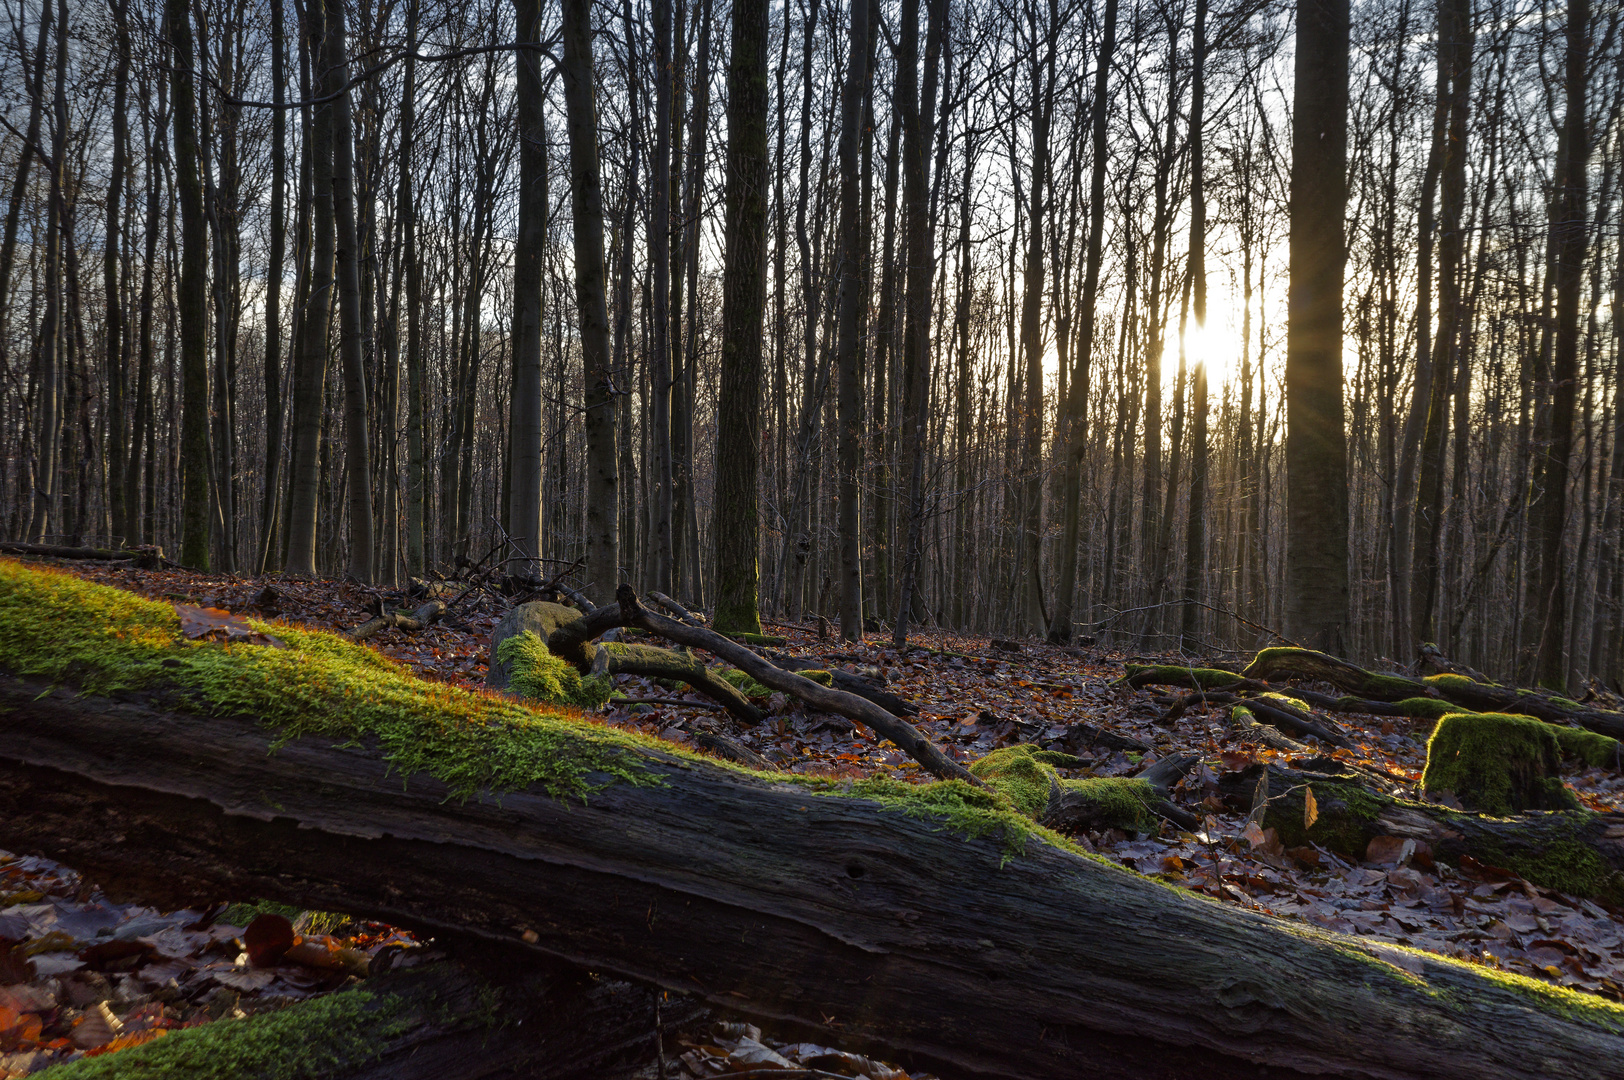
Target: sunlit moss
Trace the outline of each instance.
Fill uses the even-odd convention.
[[[508,690],[535,701],[583,707],[596,707],[608,701],[612,686],[605,676],[582,676],[575,667],[550,652],[545,642],[533,631],[526,630],[503,641],[497,646],[497,658],[509,671]]]
[[[1553,726],[1540,721],[1511,714],[1449,714],[1440,719],[1429,742],[1422,786],[1429,794],[1450,791],[1468,807],[1503,816],[1529,809],[1577,809],[1577,800],[1556,775],[1560,767],[1560,751]]]

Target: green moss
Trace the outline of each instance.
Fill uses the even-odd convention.
[[[1219,669],[1166,665],[1126,664],[1127,678],[1141,685],[1153,684],[1187,686],[1200,689],[1220,689],[1242,681],[1242,677],[1235,673]]]
[[[832,675],[828,670],[820,669],[807,669],[796,673],[824,687],[832,688],[834,684]]]
[[[1418,719],[1438,720],[1447,715],[1464,713],[1462,707],[1440,699],[1421,697],[1403,699],[1395,703],[1408,716]]]
[[[1356,781],[1316,780],[1308,786],[1314,793],[1320,812],[1314,824],[1306,829],[1303,824],[1305,796],[1303,789],[1297,788],[1273,797],[1264,824],[1275,829],[1281,842],[1290,848],[1316,843],[1328,849],[1358,858],[1362,858],[1371,837],[1382,830],[1375,824],[1381,812],[1393,802],[1368,790]]]
[[[651,740],[586,723],[575,711],[560,707],[537,708],[505,697],[422,680],[378,653],[334,635],[249,619],[249,624],[284,641],[288,648],[189,640],[182,635],[172,606],[60,573],[0,559],[0,667],[14,676],[71,684],[90,694],[156,691],[169,706],[206,714],[255,717],[276,733],[278,745],[306,735],[347,744],[375,741],[389,765],[401,775],[426,773],[444,782],[457,797],[538,785],[556,798],[580,797],[615,782],[659,783],[640,750],[655,745]]]
[[[497,652],[498,660],[507,665],[510,673],[508,687],[510,691],[535,701],[584,707],[598,707],[607,701],[612,690],[609,678],[602,676],[583,676],[571,665],[548,651],[546,644],[536,633],[527,630],[500,643]]]
[[[1553,727],[1540,721],[1508,714],[1451,714],[1440,718],[1429,741],[1422,786],[1429,794],[1450,791],[1467,807],[1502,817],[1530,809],[1573,809],[1579,804],[1556,775],[1560,767],[1560,753]]]
[[[1587,765],[1597,767],[1618,767],[1621,759],[1621,745],[1616,739],[1583,729],[1552,725],[1552,729],[1563,756],[1577,758]]]
[[[1063,791],[1093,808],[1086,816],[1101,827],[1140,831],[1152,830],[1158,825],[1153,809],[1159,796],[1147,781],[1129,778],[1060,779],[1046,753],[1024,744],[994,750],[968,767],[971,772],[1009,800],[1015,810],[1027,817],[1040,821],[1044,818],[1053,799]]]
[[[271,901],[257,900],[252,902],[230,904],[217,914],[215,921],[220,924],[238,927],[247,927],[259,914],[273,914],[280,915],[292,922],[304,914],[303,909]]]
[[[297,1080],[334,1075],[378,1058],[390,1039],[402,1036],[425,1017],[404,997],[358,988],[305,1001],[276,1012],[249,1018],[221,1020],[201,1027],[177,1030],[141,1046],[107,1055],[87,1058],[48,1070],[52,1080],[139,1080],[149,1077],[183,1077],[187,1080]]]
[[[764,697],[769,695],[773,692],[771,688],[760,683],[742,671],[732,668],[722,668],[717,673],[722,680],[737,689],[747,697]]]
[[[992,751],[972,764],[969,771],[1008,798],[1016,810],[1034,820],[1041,820],[1060,781],[1053,767],[1035,760],[1031,746],[1017,745]]]
[[[1494,684],[1483,684],[1464,676],[1451,673],[1441,673],[1425,677],[1424,682],[1444,693],[1454,692],[1458,693],[1474,691]]]
[[[726,634],[732,639],[745,644],[766,647],[775,647],[784,645],[787,641],[783,637],[750,632]]]

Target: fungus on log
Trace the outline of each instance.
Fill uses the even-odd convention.
[[[1078,851],[1019,813],[1005,794],[955,781],[924,785],[761,775],[507,699],[414,680],[396,665],[335,636],[278,628],[289,649],[185,640],[167,605],[0,562],[0,845],[59,857],[106,884],[168,903],[258,897],[371,917],[655,984],[952,1072],[1003,1077],[1256,1076],[1256,1068],[1367,1077],[1610,1078],[1624,1050],[1624,1007],[1534,981],[1270,918],[1164,885]]]

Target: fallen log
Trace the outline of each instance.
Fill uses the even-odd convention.
[[[375,655],[332,637],[279,628],[290,649],[186,641],[168,607],[88,585],[21,580],[0,566],[0,846],[56,856],[104,883],[168,903],[258,897],[382,919],[431,934],[569,962],[828,1033],[860,1052],[885,1051],[957,1074],[1012,1077],[1255,1077],[1256,1067],[1361,1077],[1612,1077],[1624,1048],[1624,1007],[1435,956],[1288,924],[1169,887],[1072,850],[1013,811],[1006,797],[958,783],[843,782],[755,774],[503,699],[415,681]]]
[[[1261,650],[1241,675],[1246,678],[1268,681],[1294,678],[1328,682],[1350,693],[1377,701],[1400,702],[1417,698],[1440,698],[1471,711],[1506,713],[1531,716],[1554,724],[1575,724],[1624,742],[1624,712],[1589,709],[1570,699],[1548,693],[1481,682],[1461,674],[1443,673],[1416,680],[1406,676],[1371,672],[1318,651],[1283,647]]]
[[[692,627],[645,609],[629,586],[622,585],[617,591],[617,605],[600,607],[586,616],[561,625],[546,638],[549,650],[573,663],[590,665],[594,659],[585,647],[594,638],[614,627],[634,627],[682,645],[707,651],[764,685],[797,698],[816,710],[832,713],[862,723],[901,748],[931,773],[945,779],[959,779],[974,784],[980,783],[964,766],[951,759],[913,725],[863,697],[820,684],[801,675],[780,668],[739,642],[703,627]]]
[[[530,1080],[628,1080],[657,1058],[656,1030],[663,1036],[702,1020],[707,1011],[693,999],[677,996],[659,1002],[657,990],[613,980],[595,980],[561,965],[496,982],[461,967],[441,963],[375,977],[349,989],[268,1012],[169,1032],[162,1038],[119,1052],[116,1058],[90,1058],[55,1068],[50,1076],[66,1080],[88,1077],[197,1077],[222,1075],[223,1065],[235,1080],[339,1080],[439,1080],[522,1075]]]
[[[1530,813],[1504,818],[1483,816],[1400,799],[1373,790],[1334,760],[1316,759],[1326,771],[1304,771],[1268,765],[1269,803],[1263,825],[1274,828],[1287,847],[1315,843],[1351,859],[1362,860],[1372,838],[1390,836],[1427,842],[1438,859],[1457,865],[1463,855],[1513,871],[1535,884],[1624,907],[1624,814],[1577,811]],[[1236,809],[1250,809],[1265,766],[1258,764],[1219,777],[1220,794]],[[1318,820],[1304,828],[1306,789],[1313,789]]]
[[[435,599],[422,604],[409,616],[396,611],[382,610],[376,615],[350,632],[351,640],[362,641],[387,628],[396,628],[412,632],[420,632],[436,622],[443,617],[447,609],[445,602]]]
[[[835,688],[868,700],[898,717],[917,715],[920,711],[917,706],[888,691],[868,679],[817,660],[798,658],[775,652],[767,652],[767,659],[787,671],[827,670],[832,679]]]

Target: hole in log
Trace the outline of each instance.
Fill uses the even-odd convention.
[[[865,868],[859,864],[854,862],[847,865],[846,870],[849,877],[854,878],[860,878],[864,876],[866,872]]]

